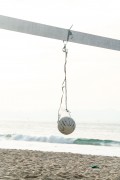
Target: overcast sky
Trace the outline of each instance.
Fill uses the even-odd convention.
[[[59,107],[61,95],[61,86],[64,76],[63,66],[64,64],[63,42],[56,40],[35,36],[9,31],[0,29],[0,120],[12,119],[21,120],[48,120],[57,121],[57,112]],[[72,117],[79,122],[93,121],[98,122],[120,122],[120,52],[72,43],[68,43],[68,62],[67,66],[68,92],[68,108],[71,112]],[[113,38],[120,39],[120,0],[114,0],[50,0],[0,0],[0,14],[3,15],[31,21],[69,29],[68,28],[73,24],[72,30],[84,32]]]

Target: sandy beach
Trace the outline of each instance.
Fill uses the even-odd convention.
[[[18,150],[6,150],[0,149],[0,179],[5,180],[25,180],[23,179],[32,180],[66,180],[68,179],[73,180],[77,179],[90,180],[120,180],[120,158],[118,157],[93,156],[89,155],[84,155],[68,153],[64,153],[42,152],[38,151]]]

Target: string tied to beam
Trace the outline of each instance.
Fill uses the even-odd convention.
[[[66,48],[67,43],[64,43],[64,46],[62,50],[65,54],[65,58],[64,69],[64,79],[62,83],[62,94],[61,98],[60,105],[58,112],[58,122],[59,120],[61,117],[61,116],[60,112],[63,101],[63,97],[65,100],[65,110],[69,115],[70,117],[70,111],[68,109],[68,103],[67,88],[67,61],[68,51],[67,46]]]
[[[62,85],[62,94],[61,98],[60,105],[58,112],[58,122],[59,120],[61,117],[61,116],[60,112],[64,96],[65,94],[65,110],[71,118],[70,111],[69,112],[68,107],[67,103],[68,105],[67,100],[68,100],[67,93],[67,59],[68,53],[67,44],[69,40],[70,36],[72,36],[72,35],[71,31],[70,31],[73,25],[71,25],[71,26],[68,30],[67,36],[67,40],[62,42],[64,43],[64,45],[62,50],[65,54],[65,58],[64,69],[64,77],[65,75]]]

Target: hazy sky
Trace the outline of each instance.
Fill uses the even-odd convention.
[[[57,113],[59,106],[61,95],[61,86],[64,76],[63,67],[64,63],[63,42],[56,40],[35,36],[9,31],[0,29],[0,120],[12,119],[21,120],[48,120],[57,121]],[[71,112],[72,117],[79,122],[93,121],[100,122],[120,122],[120,52],[72,43],[68,43],[68,49],[69,49],[67,70],[68,72],[68,108]],[[0,14],[8,16],[60,27],[67,28],[67,29],[73,24],[72,29],[78,31],[114,38],[120,39],[120,0],[73,0],[15,0],[0,0]]]

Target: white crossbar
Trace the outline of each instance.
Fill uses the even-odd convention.
[[[39,36],[61,40],[67,41],[68,40],[71,42],[78,43],[86,45],[94,46],[108,49],[120,51],[120,40],[114,39],[109,38],[95,35],[75,31],[61,28],[56,27],[42,24],[28,21],[14,18],[1,15],[0,16],[0,28],[3,29],[29,34]]]

